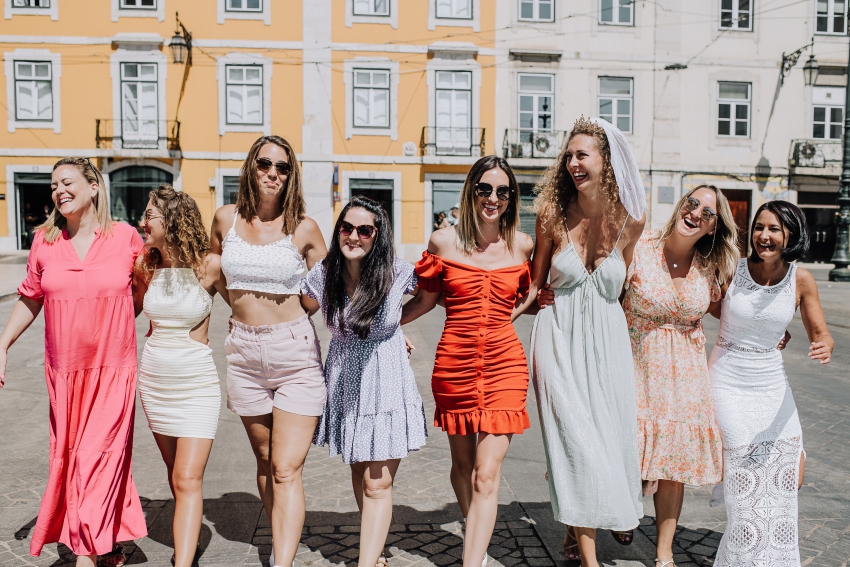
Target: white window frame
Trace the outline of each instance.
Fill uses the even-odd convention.
[[[165,20],[165,4],[166,0],[155,0],[156,4],[155,9],[143,8],[126,8],[122,7],[124,0],[111,0],[111,21],[116,22],[121,18],[126,17],[155,18],[161,22]]]
[[[815,14],[814,15],[814,33],[817,35],[830,35],[843,36],[847,35],[847,23],[848,7],[848,0],[843,0],[844,4],[844,20],[845,30],[842,32],[836,32],[832,31],[834,28],[834,0],[829,0],[827,4],[827,31],[818,31],[818,0],[813,1]]]
[[[555,22],[555,0],[517,0],[517,17],[518,21],[527,22]],[[550,4],[551,17],[547,19],[542,19],[539,15],[541,1]],[[522,5],[532,3],[532,10],[533,14],[531,18],[522,18]]]
[[[253,132],[271,135],[271,92],[272,60],[263,56],[246,53],[229,53],[226,55],[218,58],[216,63],[218,87],[219,126],[219,136],[229,132]],[[240,66],[247,65],[257,65],[262,67],[263,89],[263,123],[251,124],[227,124],[227,86],[226,67],[232,65]]]
[[[120,67],[121,111],[121,132],[122,142],[133,139],[133,135],[124,128],[130,123],[124,112],[125,108],[125,99],[124,94],[126,85],[131,84],[137,85],[137,121],[140,127],[145,120],[141,116],[142,111],[141,102],[143,89],[141,87],[146,84],[155,84],[157,89],[156,93],[157,105],[156,111],[157,117],[155,125],[155,136],[153,139],[157,144],[165,129],[165,124],[159,120],[159,95],[158,66],[152,62],[123,62]],[[134,65],[141,67],[151,67],[157,76],[152,80],[148,79],[146,80],[139,76],[134,79],[125,76],[125,71],[128,67]],[[143,128],[139,128],[137,141],[142,142],[148,141],[150,135],[146,136],[143,132]]]
[[[744,27],[740,25],[740,0],[728,0],[732,3],[731,14],[731,18],[733,25],[725,27],[723,25],[723,13],[730,11],[723,8],[723,4],[724,0],[719,0],[718,5],[720,18],[718,24],[720,30],[725,31],[745,31],[749,32],[753,31],[754,11],[754,6],[755,0],[748,0],[749,4],[749,9],[745,12],[749,14],[748,22],[748,26]]]
[[[811,139],[828,141],[831,140],[841,140],[843,135],[844,113],[845,87],[814,87],[812,90],[812,101],[809,111]],[[826,112],[826,120],[819,124],[824,124],[826,136],[821,138],[815,137],[814,128],[816,123],[814,116],[814,112],[816,108],[824,108]],[[832,109],[841,109],[842,119],[838,124],[840,127],[839,137],[835,138],[829,137],[830,125],[835,123],[830,121],[829,117]]]
[[[158,116],[158,123],[160,128],[165,128],[167,118],[166,111],[166,85],[168,62],[166,55],[157,49],[139,50],[120,48],[112,53],[110,60],[110,70],[113,86],[113,135],[115,139],[112,146],[116,149],[120,149],[120,142],[122,138],[122,94],[121,63],[139,63],[146,64],[153,63],[157,64]],[[160,132],[160,149],[166,149],[164,132]]]
[[[348,140],[354,135],[377,136],[389,136],[392,141],[396,141],[398,137],[398,88],[400,79],[399,74],[399,62],[385,58],[355,57],[344,62],[344,74],[346,123],[345,136]],[[387,71],[390,77],[389,86],[389,127],[363,127],[354,125],[354,69],[364,69],[379,71]]]
[[[380,24],[389,25],[394,29],[398,29],[398,0],[389,0],[389,13],[386,15],[366,15],[354,13],[354,0],[345,0],[345,23],[346,27],[351,27],[355,24]]]
[[[603,21],[603,4],[606,0],[598,0],[599,4],[598,22],[600,25],[623,26],[635,26],[635,8],[636,2],[631,2],[629,11],[630,15],[630,20],[626,22],[621,22],[619,19],[619,11],[620,3],[624,0],[607,0],[612,2],[612,13],[613,21]]]
[[[719,138],[730,139],[747,139],[752,137],[752,125],[753,120],[752,105],[753,96],[752,83],[741,81],[717,81],[717,111],[715,126],[715,136]],[[730,83],[748,86],[748,99],[743,99],[720,98],[719,91],[722,83]],[[736,118],[738,106],[747,106],[747,135],[738,135],[734,133],[737,120]],[[730,122],[730,134],[720,134],[718,130],[721,120]],[[720,113],[720,105],[730,105],[730,110],[729,119],[721,118]]]
[[[226,20],[262,20],[266,26],[271,25],[271,8],[272,0],[261,0],[261,10],[230,10],[226,7],[229,0],[217,0],[217,24],[224,24]]]
[[[215,190],[215,205],[217,209],[224,205],[224,177],[239,177],[241,170],[240,168],[215,168],[215,178],[210,180]]]
[[[621,129],[624,134],[633,134],[635,127],[634,121],[635,119],[635,81],[633,77],[629,77],[608,75],[601,75],[597,77],[597,115],[601,117],[601,112],[600,105],[603,99],[612,100],[612,107],[611,122],[614,126],[619,127],[617,118],[624,116],[618,113],[618,106],[617,102],[621,100],[628,100],[630,109],[629,119],[630,129],[627,131]],[[602,79],[629,79],[631,87],[630,90],[631,94],[629,96],[610,94],[603,94],[601,91],[601,83]]]
[[[243,119],[245,111],[244,104],[247,99],[245,95],[248,89],[252,87],[258,87],[261,98],[263,95],[264,88],[263,73],[263,66],[256,64],[247,65],[243,64],[229,64],[225,66],[225,83],[226,90],[225,95],[226,119],[228,125],[245,125],[260,126],[264,121],[264,117],[263,113],[264,101],[261,100],[259,121],[253,122],[246,120],[242,120],[234,122],[229,121],[231,114],[229,105],[230,99],[230,87],[242,87],[243,99]],[[260,75],[260,79],[258,83],[248,81],[247,79],[231,83],[230,70],[235,69],[241,69],[246,71],[251,68],[256,69]]]
[[[42,122],[52,122],[53,110],[52,71],[52,63],[45,61],[30,61],[16,60],[13,64],[14,71],[15,93],[15,110],[16,120],[22,121],[27,120]],[[22,108],[21,99],[21,85],[28,84],[31,95],[31,102],[36,106],[25,110],[33,111],[38,114],[40,97],[39,95],[40,83],[50,87],[49,100],[49,118],[44,119],[40,118],[25,118],[20,116]],[[23,77],[23,70],[27,67],[31,67],[30,72],[35,71],[35,67],[46,67],[47,74],[40,77],[34,74],[27,77]]]
[[[437,0],[429,0],[429,10],[428,29],[433,30],[438,26],[471,27],[475,33],[480,31],[480,12],[481,8],[480,3],[485,0],[470,0],[472,18],[459,18],[437,17]]]
[[[390,79],[390,72],[386,70],[366,68],[356,68],[353,72],[353,90],[355,109],[353,115],[354,127],[363,128],[390,128],[390,96],[391,90]],[[369,112],[372,116],[370,118],[370,124],[357,124],[357,109],[358,91],[366,91],[358,94],[365,94],[369,97],[368,108]],[[375,103],[375,95],[383,94],[385,104],[383,124],[378,123],[374,116],[376,110],[380,110]],[[369,84],[358,84],[358,77],[361,77],[366,74],[369,78]],[[379,77],[384,79],[384,86],[374,84],[373,79]]]
[[[428,118],[427,127],[436,129],[436,115],[437,83],[436,72],[441,71],[467,71],[472,73],[471,82],[471,128],[473,132],[480,127],[480,94],[482,83],[482,73],[481,66],[473,57],[473,53],[467,53],[465,59],[453,59],[452,52],[437,51],[433,58],[429,60],[426,66],[426,81],[428,89]],[[446,156],[437,156],[438,160]],[[477,143],[477,139],[472,141]]]
[[[14,133],[18,128],[37,129],[51,129],[57,134],[61,133],[61,95],[60,90],[61,66],[61,55],[57,53],[52,53],[48,50],[30,49],[17,49],[11,52],[4,53],[4,67],[7,89],[7,132]],[[15,61],[47,62],[51,64],[52,120],[18,120],[16,115],[15,66]]]
[[[11,19],[13,15],[31,15],[42,16],[49,15],[52,21],[58,20],[58,4],[59,0],[46,0],[50,4],[46,7],[33,7],[27,6],[23,7],[14,5],[14,0],[4,0],[4,19]]]
[[[555,90],[555,75],[550,73],[517,73],[517,102],[516,106],[517,112],[517,131],[529,131],[534,133],[541,132],[551,132],[554,130]],[[545,76],[550,78],[552,83],[552,90],[548,92],[538,91],[523,91],[521,87],[521,82],[523,76]],[[522,128],[521,123],[520,116],[523,111],[521,109],[521,99],[525,96],[530,96],[534,102],[532,111],[534,116],[532,128]],[[540,97],[546,96],[550,97],[551,101],[551,107],[549,111],[550,117],[549,127],[541,128],[538,123],[538,116],[537,103]]]

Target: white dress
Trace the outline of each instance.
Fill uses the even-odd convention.
[[[625,531],[637,527],[643,514],[641,495],[641,474],[638,457],[636,392],[632,351],[625,315],[618,301],[626,275],[626,266],[617,248],[589,275],[571,243],[553,259],[550,274],[550,285],[555,294],[553,305],[537,314],[532,335],[532,376],[535,386],[549,474],[550,495],[555,519],[572,526]]]
[[[188,268],[168,268],[155,271],[144,299],[144,313],[152,321],[153,331],[146,343],[141,358],[139,384],[140,398],[151,429],[155,433],[171,436],[214,439],[221,405],[221,393],[218,375],[210,347],[189,337],[189,332],[209,315],[213,303],[212,298],[196,277],[193,270]]]
[[[727,514],[727,525],[714,563],[715,567],[798,567],[800,563],[797,528],[797,491],[800,455],[802,450],[802,431],[797,411],[784,369],[781,352],[776,348],[796,309],[796,267],[792,264],[783,280],[773,286],[761,286],[752,280],[745,257],[739,261],[735,275],[723,300],[719,335],[709,361],[716,418],[721,431],[724,450],[724,489]]]

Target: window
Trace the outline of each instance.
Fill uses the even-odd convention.
[[[472,95],[471,86],[471,73],[467,71],[436,71],[436,143],[438,151],[450,152],[454,150],[468,152],[471,146]]]
[[[632,133],[633,82],[632,78],[608,77],[599,77],[599,94],[598,98],[599,116],[616,126],[624,133]]]
[[[13,0],[12,6],[16,8],[50,8],[50,0]]]
[[[554,75],[530,74],[519,74],[519,93],[518,98],[520,139],[521,143],[532,143],[533,134],[540,131],[550,131],[553,126]]]
[[[389,0],[353,0],[353,11],[354,15],[374,16],[390,16],[390,11]]]
[[[813,88],[812,137],[818,139],[842,139],[843,130],[845,88]]]
[[[158,96],[157,63],[121,63],[121,132],[124,143],[131,142],[158,142]]]
[[[226,0],[226,10],[233,12],[262,12],[262,0]]]
[[[462,19],[472,19],[472,0],[436,0],[436,18]]]
[[[136,9],[157,10],[157,0],[120,0],[120,9]]]
[[[752,5],[751,0],[721,0],[720,25],[721,29],[744,30],[752,30]]]
[[[751,87],[749,83],[719,82],[718,127],[717,132],[719,136],[748,137],[750,132],[750,113]]]
[[[39,62],[15,61],[15,107],[16,119],[22,121],[53,121],[53,113],[52,71],[50,62]]]
[[[222,176],[223,197],[223,201],[222,205],[231,204],[236,204],[239,185],[239,176]]]
[[[382,70],[354,69],[354,109],[353,118],[355,127],[390,128],[389,118],[390,114],[389,102],[390,96],[390,71]]]
[[[519,0],[519,19],[530,21],[554,21],[554,0]]]
[[[833,34],[846,34],[847,0],[817,0],[816,29],[816,33]]]
[[[600,0],[600,23],[604,24],[619,25],[633,25],[633,0]]]
[[[243,66],[230,65],[226,66],[226,78],[227,124],[261,124],[263,120],[263,70],[261,65],[247,65]]]

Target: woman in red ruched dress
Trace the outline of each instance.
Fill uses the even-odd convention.
[[[478,567],[487,561],[486,553],[496,520],[500,470],[513,434],[520,434],[530,426],[526,405],[529,376],[525,353],[512,324],[518,299],[527,292],[530,281],[529,259],[533,248],[532,238],[518,231],[520,197],[517,183],[508,163],[502,158],[489,156],[479,159],[469,172],[461,193],[459,224],[434,232],[420,262],[416,265],[419,289],[402,310],[402,325],[430,311],[442,296],[446,310],[446,324],[437,350],[432,380],[432,390],[436,404],[435,424],[448,433],[452,456],[451,482],[467,524],[463,567]]]

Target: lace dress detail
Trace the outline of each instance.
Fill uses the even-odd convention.
[[[795,266],[791,265],[783,281],[773,286],[762,286],[753,281],[748,269],[747,259],[741,259],[723,302],[719,336],[709,362],[717,421],[721,429],[724,449],[724,489],[728,523],[714,565],[718,567],[800,567],[797,527],[797,483],[802,442],[802,433],[797,411],[784,369],[782,355],[776,348],[796,309]]]

